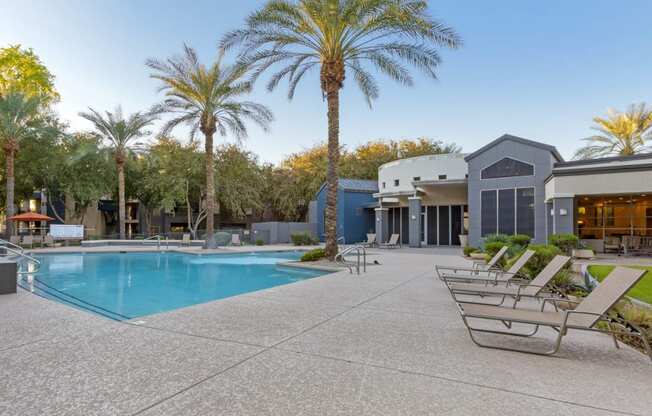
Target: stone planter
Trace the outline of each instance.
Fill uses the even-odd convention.
[[[590,259],[595,258],[595,254],[593,250],[587,249],[573,249],[572,252],[572,256],[573,258],[582,259]]]
[[[468,245],[468,235],[462,234],[460,234],[459,237],[461,247],[467,247]]]
[[[471,253],[469,257],[475,260],[484,260],[486,259],[486,255],[484,253],[480,253],[476,252],[477,253]]]

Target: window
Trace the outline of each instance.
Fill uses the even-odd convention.
[[[384,182],[382,182],[382,188],[385,189],[386,187],[386,183]]]
[[[502,234],[506,234],[510,235],[515,233],[515,223],[516,215],[515,211],[516,207],[515,200],[515,189],[503,189],[498,191],[498,232]]]
[[[399,179],[395,179],[394,181],[394,185],[395,187],[399,186]]]
[[[516,190],[516,199],[517,227],[516,232],[519,234],[525,234],[534,237],[534,230],[535,226],[534,221],[534,188],[520,188]]]
[[[415,176],[417,177],[413,177],[413,181],[420,181],[421,179],[421,177],[419,176]]]
[[[485,168],[481,172],[481,179],[488,179],[521,176],[530,176],[534,175],[534,166],[530,164],[509,158],[504,158],[499,161]]]
[[[505,234],[524,234],[534,237],[535,220],[534,217],[534,188],[518,188],[516,189],[486,190],[481,192],[481,236],[484,237],[490,234],[498,233]]]
[[[497,231],[497,193],[495,190],[481,191],[481,236],[484,237],[490,234],[495,234]]]
[[[445,175],[438,175],[438,179],[441,180],[445,180],[447,179],[447,175],[443,174]]]

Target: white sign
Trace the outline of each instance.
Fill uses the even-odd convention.
[[[50,226],[50,233],[54,239],[83,239],[84,235],[84,225],[52,224]]]

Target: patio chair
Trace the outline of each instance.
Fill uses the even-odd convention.
[[[390,237],[389,241],[385,243],[379,243],[379,248],[398,248],[400,243],[399,242],[400,235],[398,234],[392,234]]]
[[[482,305],[475,303],[457,302],[459,312],[473,342],[481,347],[544,355],[554,355],[559,351],[563,338],[570,329],[606,333],[613,336],[616,347],[619,347],[616,335],[632,336],[641,340],[648,355],[652,361],[652,350],[644,332],[639,328],[610,311],[617,302],[642,278],[646,271],[617,266],[599,286],[580,302],[572,302],[566,299],[544,298],[540,311],[500,306]],[[551,350],[542,351],[521,347],[482,343],[477,339],[475,333],[485,333],[523,337],[530,337],[536,334],[540,326],[549,327],[558,333]],[[496,330],[474,327],[468,323],[470,318],[501,322],[508,330]],[[513,331],[513,323],[530,325],[534,328],[527,333]],[[576,303],[577,307],[573,310],[559,311],[558,303]],[[547,304],[554,306],[554,311],[544,311]]]
[[[620,237],[614,236],[606,236],[603,241],[603,249],[605,253],[612,251],[617,253],[620,254],[621,246],[621,241]]]
[[[362,244],[366,247],[373,247],[376,243],[376,234],[374,233],[368,233],[367,236],[367,241]]]
[[[182,237],[181,245],[184,246],[190,246],[191,244],[191,234],[187,233],[184,233]]]
[[[232,234],[231,237],[231,245],[234,246],[240,246],[242,245],[239,234]]]
[[[490,273],[498,273],[503,270],[497,265],[500,260],[506,253],[508,249],[508,246],[503,246],[487,263],[474,261],[472,267],[460,267],[442,266],[436,265],[435,270],[440,280],[468,280],[481,277],[487,279],[491,279]],[[525,258],[523,262],[518,261],[510,269],[511,272],[515,265],[520,267],[516,270],[520,270],[534,253],[533,251]],[[495,275],[493,280],[496,280]]]
[[[49,234],[48,234],[44,236],[43,241],[43,246],[46,247],[58,247],[62,245],[57,243],[56,243],[53,236]]]
[[[11,235],[9,241],[11,243],[16,245],[20,245],[21,241],[21,237],[17,235]]]
[[[522,281],[518,283],[514,283],[514,281],[508,281],[506,285],[490,285],[474,283],[446,283],[454,300],[458,301],[457,295],[467,295],[501,297],[501,301],[496,303],[478,302],[472,302],[466,301],[466,303],[475,303],[487,305],[502,305],[508,297],[514,299],[513,308],[520,301],[522,297],[539,297],[546,293],[550,295],[553,289],[550,285],[555,276],[567,265],[570,260],[568,256],[557,255],[542,269],[532,281]]]
[[[27,235],[22,237],[22,246],[25,247],[29,246],[30,249],[33,248],[34,241],[33,236],[29,235]]]

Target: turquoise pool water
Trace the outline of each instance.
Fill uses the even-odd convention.
[[[31,283],[23,279],[21,286],[41,296],[117,320],[129,319],[290,283],[321,275],[325,272],[279,267],[276,263],[299,259],[301,252],[282,252],[242,254],[196,255],[170,252],[152,253],[89,253],[51,254],[35,256],[41,261],[40,271],[33,276]]]

